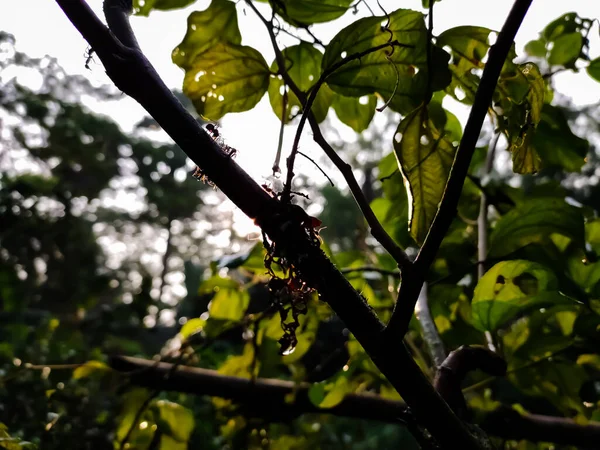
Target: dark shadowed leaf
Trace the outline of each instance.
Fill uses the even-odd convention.
[[[508,254],[528,244],[541,241],[553,234],[558,234],[570,238],[579,246],[584,246],[584,223],[581,210],[566,203],[562,200],[549,198],[540,198],[526,201],[513,209],[498,221],[490,237],[490,256],[497,257]]]
[[[213,0],[207,10],[192,12],[189,16],[187,22],[187,31],[183,41],[172,51],[172,58],[173,62],[184,69],[188,69],[193,63],[197,55],[202,53],[207,50],[218,41],[222,41],[237,45],[241,44],[241,36],[238,25],[236,8],[233,2],[226,0]]]
[[[440,132],[431,121],[426,107],[420,107],[404,118],[398,127],[394,140],[394,147],[397,159],[404,178],[408,181],[409,199],[409,226],[411,234],[417,243],[422,243],[437,212],[454,158],[455,148]]]
[[[183,91],[192,101],[199,114],[211,120],[218,120],[227,113],[247,111],[257,104],[268,88],[270,72],[265,60],[259,52],[250,47],[219,42],[208,50],[197,56],[184,76]]]
[[[473,325],[480,330],[495,330],[533,306],[551,305],[559,303],[568,303],[572,301],[558,292],[558,281],[553,272],[540,264],[524,260],[513,260],[499,263],[486,272],[476,286],[472,303]]]
[[[543,106],[542,114],[542,118],[533,137],[533,145],[543,161],[544,166],[561,168],[567,171],[574,172],[581,170],[590,146],[587,140],[581,138],[573,134],[563,111],[558,107],[547,104]]]

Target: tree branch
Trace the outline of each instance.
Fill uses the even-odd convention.
[[[307,234],[305,229],[290,209],[273,198],[230,158],[174,97],[149,62],[139,50],[124,46],[101,22],[83,0],[56,0],[71,21],[90,44],[103,63],[109,76],[121,90],[136,99],[215,184],[247,215],[253,219],[277,245],[281,252],[297,269],[303,280],[318,291],[322,299],[327,302],[358,340],[382,373],[410,406],[420,424],[428,429],[440,444],[449,448],[456,445],[464,449],[478,449],[479,445],[467,429],[433,388],[401,342],[384,339],[382,324],[364,299],[349,283]]]
[[[440,206],[423,244],[415,261],[415,275],[409,279],[403,278],[408,283],[402,283],[398,301],[386,330],[386,335],[399,342],[405,334],[412,317],[420,288],[445,236],[456,214],[458,203],[476,144],[503,66],[514,40],[516,34],[533,0],[516,0],[498,36],[497,42],[490,48],[489,55],[459,147],[457,151]],[[403,295],[403,288],[407,295]]]
[[[120,356],[114,356],[109,359],[109,365],[114,369],[127,375],[133,384],[153,389],[219,397],[228,399],[245,404],[248,411],[260,414],[266,414],[274,420],[288,420],[309,413],[331,414],[338,416],[379,421],[392,423],[411,422],[404,402],[385,399],[377,395],[367,393],[347,395],[341,403],[332,408],[322,409],[314,406],[307,396],[309,385],[304,383],[298,384],[288,381],[258,378],[253,383],[248,379],[222,375],[216,371],[185,366],[179,366],[173,371],[174,364],[156,362],[152,360]],[[493,435],[507,439],[523,439],[535,442],[552,442],[565,445],[576,445],[586,448],[593,448],[600,440],[600,422],[591,422],[586,425],[581,425],[570,419],[530,414],[522,415],[509,408],[500,408],[486,416],[481,424],[483,429]],[[294,401],[290,402],[285,399],[294,396]]]
[[[423,338],[428,348],[433,361],[436,368],[439,368],[443,363],[446,358],[446,351],[433,318],[432,318],[428,302],[427,283],[423,283],[417,302],[415,310],[416,317],[420,324],[423,331]]]

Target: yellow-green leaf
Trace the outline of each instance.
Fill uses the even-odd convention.
[[[152,409],[155,413],[156,423],[160,432],[170,437],[179,442],[188,442],[195,425],[194,416],[190,410],[176,403],[164,400],[158,400],[152,404]]]
[[[409,227],[412,236],[419,245],[423,242],[434,218],[443,195],[447,179],[454,159],[455,147],[435,127],[429,116],[426,106],[421,106],[405,117],[400,124],[394,137],[394,148],[400,169],[404,178],[409,198]]]
[[[85,378],[96,375],[103,375],[111,372],[111,368],[104,363],[100,361],[91,360],[93,361],[89,361],[75,369],[72,376],[74,379],[78,379]]]
[[[232,112],[242,112],[253,108],[260,100],[268,88],[270,72],[265,60],[259,52],[251,47],[220,42],[201,54],[197,55],[186,72],[183,85],[183,91],[192,101],[199,114],[211,120],[218,120],[226,114]]]
[[[212,0],[211,4],[206,10],[192,12],[187,19],[187,29],[186,34],[183,40],[172,52],[172,59],[174,63],[184,69],[188,69],[194,61],[196,56],[207,50],[218,41],[222,41],[237,45],[241,43],[241,36],[238,25],[236,8],[233,2],[226,0]]]
[[[476,286],[472,303],[473,325],[480,330],[495,330],[533,306],[538,307],[562,303],[568,303],[572,301],[558,292],[558,282],[555,274],[540,264],[524,260],[512,260],[498,263],[485,273]]]
[[[217,319],[234,321],[241,320],[244,316],[250,300],[248,292],[246,291],[226,289],[223,289],[218,291],[209,304],[209,313],[211,319]]]

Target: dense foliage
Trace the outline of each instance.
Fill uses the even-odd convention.
[[[3,145],[0,155],[0,370],[0,447],[60,448],[73,441],[81,448],[177,449],[182,448],[416,448],[436,445],[404,404],[396,388],[325,298],[305,282],[292,260],[277,252],[279,243],[269,239],[250,244],[237,238],[229,219],[215,207],[223,198],[200,167],[195,170],[206,184],[192,178],[193,166],[176,145],[154,141],[149,118],[130,133],[85,106],[86,97],[112,103],[119,93],[64,74],[52,59],[34,60],[16,51],[13,37],[0,33],[0,96]],[[569,104],[552,88],[555,73],[575,70],[600,82],[600,57],[588,54],[594,21],[569,12],[547,25],[519,56],[513,45],[504,63],[472,158],[452,222],[423,278],[425,285],[403,340],[422,372],[432,383],[448,353],[462,346],[489,348],[507,364],[505,377],[481,363],[464,370],[464,406],[435,385],[460,419],[480,425],[498,448],[549,448],[543,436],[512,431],[510,418],[548,416],[564,419],[580,438],[558,444],[595,448],[600,418],[600,205],[596,200],[598,111]],[[277,200],[322,207],[317,219],[300,212],[300,224],[385,324],[391,319],[406,269],[396,251],[412,260],[430,241],[464,132],[447,99],[472,107],[497,32],[479,26],[462,26],[435,33],[427,22],[436,9],[426,1],[423,12],[403,9],[362,17],[342,29],[326,45],[310,32],[312,24],[333,21],[363,6],[344,0],[274,0],[264,4],[212,0],[207,9],[191,13],[184,39],[172,52],[173,62],[185,71],[182,90],[205,123],[235,112],[251,111],[266,93],[283,129],[297,131],[293,149],[283,149],[284,156],[297,154],[302,127],[306,124],[350,187],[292,183],[293,157],[288,158],[287,179],[264,187]],[[238,21],[241,8],[260,17],[277,53],[273,62],[243,43]],[[318,124],[329,135],[331,113],[361,136],[356,150],[341,142],[326,143]],[[188,6],[193,0],[134,1],[137,15]],[[373,408],[342,409],[350,398],[375,400]],[[278,34],[305,36],[298,44],[278,49]],[[227,138],[210,126],[211,136],[229,157]],[[20,81],[24,73],[37,73],[42,82],[34,88]],[[117,354],[151,359],[156,353],[167,366],[151,361],[120,359]],[[270,396],[276,387],[289,389],[279,404]],[[388,127],[378,127],[372,120],[378,114],[388,115]],[[254,381],[245,392],[231,376]],[[227,252],[209,237],[226,236]],[[513,170],[497,162],[508,151]],[[391,244],[374,231],[379,221]],[[384,413],[391,404],[402,413]],[[482,443],[480,429],[470,425]],[[185,372],[189,366],[208,370]]]

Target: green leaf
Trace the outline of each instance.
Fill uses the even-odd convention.
[[[472,303],[473,324],[477,329],[493,331],[501,327],[521,313],[533,306],[551,305],[561,303],[569,303],[570,300],[558,292],[558,281],[553,272],[540,264],[524,260],[513,260],[498,263],[485,273],[476,286]]]
[[[182,341],[184,341],[193,335],[202,331],[206,325],[207,320],[200,318],[192,318],[185,323],[180,330],[179,333],[181,337]]]
[[[377,102],[376,96],[371,95],[358,98],[352,97],[347,97],[334,93],[333,98],[332,106],[341,122],[349,126],[355,131],[359,133],[367,129],[374,115]]]
[[[540,156],[545,167],[558,167],[571,172],[575,172],[580,171],[585,162],[585,159],[590,147],[590,145],[588,141],[577,136],[572,132],[562,108],[546,104],[542,108],[541,120],[533,137],[533,145]]]
[[[84,364],[80,366],[75,369],[72,375],[73,379],[79,379],[86,378],[92,376],[101,376],[111,372],[111,368],[104,363],[100,361],[89,361]]]
[[[343,372],[339,372],[332,380],[325,382],[313,384],[309,389],[308,394],[310,401],[316,406],[320,408],[331,408],[341,403],[346,395],[352,392],[352,388],[349,380],[347,374]]]
[[[134,0],[133,4],[135,15],[148,16],[152,9],[157,10],[165,11],[175,9],[183,8],[193,3],[196,0]]]
[[[484,68],[483,60],[489,49],[489,36],[492,30],[483,27],[467,26],[459,26],[445,31],[438,36],[436,43],[441,47],[449,46],[451,50],[452,63],[465,71],[474,68]]]
[[[526,201],[520,204],[505,215],[498,221],[490,237],[490,256],[499,257],[510,253],[531,243],[541,242],[554,233],[571,238],[579,246],[584,247],[584,223],[581,211],[561,200],[550,198],[539,198]]]
[[[190,410],[176,403],[163,400],[158,400],[152,404],[152,409],[155,413],[156,423],[160,432],[170,437],[179,442],[188,442],[195,425],[194,416]]]
[[[227,0],[213,0],[207,10],[191,12],[187,20],[187,31],[183,41],[172,51],[172,59],[175,64],[184,69],[189,69],[192,65],[197,55],[201,54],[219,41],[222,41],[237,45],[241,44],[241,35],[239,30],[235,3]]]
[[[344,14],[352,3],[352,0],[323,0],[319,1],[309,0],[271,0],[271,5],[275,11],[289,23],[295,26],[305,26],[310,24],[327,22],[336,19]]]
[[[600,82],[600,57],[591,61],[586,69],[587,73],[595,80]]]
[[[548,62],[551,65],[561,65],[569,67],[573,66],[575,61],[576,61],[581,53],[583,45],[583,37],[579,32],[575,32],[562,35],[555,40],[553,44],[554,44],[549,53]]]
[[[218,291],[209,304],[209,310],[210,318],[224,320],[236,321],[241,320],[244,316],[250,300],[248,292],[244,290],[244,291],[228,289],[224,289]]]
[[[387,30],[381,26],[387,22],[386,16],[362,18],[340,31],[327,46],[322,64],[323,70],[330,68],[348,56],[362,54],[360,58],[349,61],[327,78],[327,82],[333,91],[344,96],[357,97],[377,93],[387,102],[391,97],[390,108],[403,114],[407,114],[421,104],[425,96],[427,88],[427,30],[421,13],[409,10],[399,9],[389,14],[389,26]],[[444,89],[449,83],[451,79],[447,64],[449,55],[439,47],[433,46],[431,65],[433,69],[432,84],[432,91]],[[391,41],[396,40],[403,46],[388,48],[365,54],[368,50]]]
[[[394,150],[403,176],[407,183],[407,190],[409,198],[409,227],[412,236],[419,245],[423,242],[434,218],[443,195],[447,179],[454,159],[455,147],[435,127],[429,116],[427,107],[420,107],[405,117],[399,125],[394,140]]]
[[[482,69],[484,66],[483,60],[489,49],[489,35],[493,31],[484,27],[464,26],[459,26],[445,31],[438,38],[436,42],[440,47],[449,48],[451,53],[452,61],[450,68],[452,75],[452,81],[450,85],[447,89],[448,93],[457,100],[472,105],[479,82],[479,76],[475,73],[473,73],[473,69]]]
[[[192,101],[199,114],[211,120],[218,120],[226,114],[232,112],[240,112],[250,110],[257,104],[268,88],[270,71],[262,55],[256,50],[250,47],[219,42],[204,53],[197,55],[186,72],[183,85],[183,91]]]
[[[312,45],[304,43],[286,48],[282,52],[287,65],[288,74],[301,91],[308,92],[315,84],[321,75],[321,62],[324,55]],[[285,87],[281,76],[272,76],[268,88],[269,98],[273,111],[281,121],[283,110],[283,100],[284,88],[287,94],[286,112],[284,122],[288,123],[302,109],[303,105],[289,88]],[[311,110],[318,122],[322,122],[325,118],[332,101],[332,92],[325,83],[320,88]],[[280,68],[275,60],[271,66],[271,71],[276,73]]]
[[[527,53],[531,56],[542,58],[546,57],[546,42],[541,39],[533,40],[527,43],[524,48]]]

